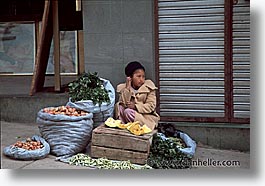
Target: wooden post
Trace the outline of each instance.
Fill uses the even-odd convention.
[[[78,56],[78,74],[81,74],[85,72],[84,57],[84,37],[83,30],[78,30],[77,33],[77,41],[78,53],[77,58]],[[81,0],[76,0],[76,11],[81,11],[82,9],[82,4]]]
[[[60,70],[60,38],[59,25],[58,8],[58,1],[52,1],[52,5],[53,19],[53,30],[54,52],[54,75],[55,91],[60,91],[61,87]]]
[[[39,45],[40,31],[40,24],[39,26],[40,22],[38,21],[39,20],[35,21],[35,49],[36,47],[35,54],[35,59],[37,56],[37,49]]]
[[[45,79],[45,75],[47,67],[50,49],[50,47],[52,39],[52,25],[51,23],[52,19],[52,15],[50,9],[51,5],[50,0],[46,0],[45,2],[44,11],[42,19],[41,31],[38,37],[38,39],[37,44],[38,42],[37,52],[35,60],[34,69],[32,79],[31,87],[30,91],[30,95],[32,95],[37,92],[42,90],[44,83]]]
[[[82,30],[78,30],[77,33],[78,50],[78,74],[81,74],[85,72],[84,57],[84,39],[83,32]]]

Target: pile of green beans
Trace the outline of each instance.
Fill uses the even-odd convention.
[[[151,169],[153,168],[146,164],[144,166],[132,164],[129,160],[125,161],[116,161],[110,160],[104,157],[98,158],[91,158],[89,155],[81,153],[78,153],[70,158],[69,160],[69,164],[73,165],[91,167],[91,168],[104,169]]]

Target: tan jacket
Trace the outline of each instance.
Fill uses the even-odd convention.
[[[153,130],[158,124],[159,119],[160,121],[160,117],[156,112],[156,92],[157,88],[151,80],[145,80],[145,83],[139,88],[137,93],[135,93],[131,90],[126,89],[126,84],[124,83],[118,85],[117,87],[117,91],[119,95],[119,99],[117,103],[115,105],[115,117],[117,120],[119,111],[119,106],[117,105],[121,105],[125,106],[125,103],[132,98],[136,99],[135,100],[136,112],[135,117],[135,121],[140,121],[141,125],[146,124],[149,128]]]

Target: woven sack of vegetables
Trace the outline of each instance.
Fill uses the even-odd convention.
[[[60,107],[51,107],[42,109],[38,112],[36,121],[38,125],[40,133],[45,140],[49,143],[51,149],[51,153],[58,157],[61,156],[71,156],[77,153],[82,152],[86,148],[90,141],[92,135],[93,123],[93,113],[84,113],[79,111],[79,114],[76,110],[72,113],[68,114],[65,114],[70,111],[63,112],[56,111],[62,107],[67,109],[67,106],[62,106]]]
[[[97,72],[93,73],[85,73],[79,77],[76,81],[69,83],[69,100],[66,105],[82,110],[93,113],[93,117],[94,127],[102,123],[108,118],[113,116],[115,101],[115,90],[110,81],[100,77],[98,77]]]
[[[160,137],[164,140],[168,139],[170,140],[174,139],[176,140],[180,140],[185,143],[185,148],[179,148],[179,150],[185,154],[190,157],[193,157],[195,153],[196,149],[196,143],[189,135],[182,131],[177,129],[175,125],[173,124],[164,124],[160,123],[158,127],[158,133],[160,133]]]
[[[35,135],[30,138],[25,140],[18,141],[14,144],[8,146],[4,148],[4,152],[3,150],[4,155],[13,159],[22,160],[36,160],[45,158],[50,152],[50,147],[48,143],[44,139],[37,135]]]
[[[178,131],[177,137],[166,137],[165,134],[161,133],[158,133],[158,135],[159,135],[161,139],[165,141],[165,140],[174,141],[181,139],[183,143],[184,142],[185,143],[185,147],[181,146],[183,145],[176,146],[178,149],[180,151],[189,157],[191,157],[191,159],[194,155],[196,150],[196,146],[197,146],[195,141],[187,134],[183,132]]]

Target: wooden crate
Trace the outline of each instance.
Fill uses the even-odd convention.
[[[145,164],[148,157],[150,151],[150,147],[152,143],[153,135],[158,131],[154,130],[153,132],[139,136],[133,135],[127,129],[111,128],[104,125],[106,124],[102,124],[93,130],[92,134],[91,149],[91,157],[97,158],[101,157],[105,157],[109,159],[116,160],[129,160],[133,163],[138,164]]]

